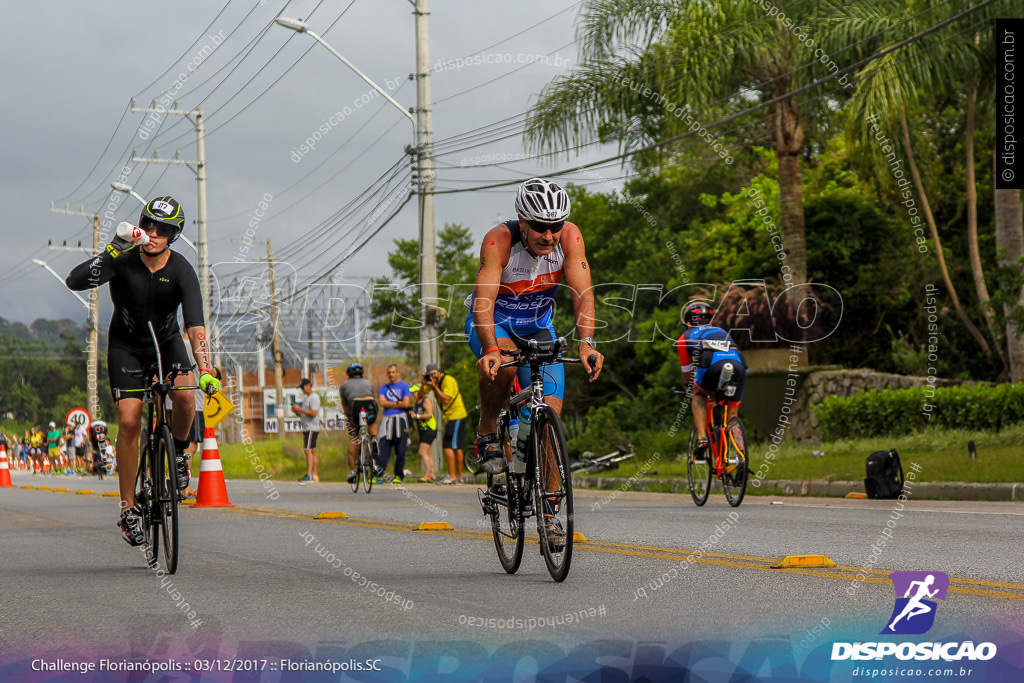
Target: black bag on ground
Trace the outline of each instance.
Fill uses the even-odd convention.
[[[877,499],[893,499],[898,497],[902,492],[904,481],[904,475],[898,453],[894,448],[888,451],[876,451],[866,458],[866,477],[864,481],[865,488],[868,498]]]

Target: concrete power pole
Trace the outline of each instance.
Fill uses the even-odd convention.
[[[269,282],[271,298],[272,316],[272,350],[274,362],[274,372],[276,392],[275,404],[278,412],[277,429],[278,439],[285,440],[285,428],[284,421],[287,416],[284,410],[282,353],[281,353],[279,333],[277,297],[274,274],[274,259],[272,251],[271,241],[267,240],[269,272]]]
[[[432,111],[430,76],[429,30],[427,0],[415,0],[415,10],[417,103],[417,165],[421,255],[420,264],[421,303],[422,324],[420,334],[420,366],[417,376],[431,363],[440,364],[439,341],[439,320],[435,228]],[[436,439],[432,448],[433,460],[438,464],[442,462],[441,439]]]
[[[90,291],[90,298],[88,328],[87,359],[87,408],[93,419],[99,419],[98,390],[98,367],[99,292],[97,287],[93,287]],[[99,254],[100,249],[100,212],[87,212],[83,210],[73,210],[68,207],[60,210],[51,205],[50,211],[57,213],[85,216],[92,219],[93,225],[93,242],[91,255]]]
[[[139,163],[158,163],[184,165],[189,167],[197,177],[197,227],[198,231],[197,248],[197,261],[203,306],[204,319],[211,338],[214,325],[209,307],[210,295],[209,288],[210,282],[207,229],[207,210],[204,131],[202,110],[198,108],[193,110],[146,108],[135,107],[133,99],[131,111],[137,113],[151,113],[181,115],[187,117],[194,116],[197,139],[197,160],[187,161],[176,158],[170,159],[157,158],[155,154],[152,158],[138,157],[133,150],[132,161]]]

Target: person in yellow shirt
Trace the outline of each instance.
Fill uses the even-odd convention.
[[[467,413],[457,380],[452,376],[442,372],[436,364],[427,364],[423,385],[435,394],[441,407],[445,425],[442,447],[448,471],[448,475],[437,483],[448,484],[461,484],[464,459],[463,444],[466,425]]]

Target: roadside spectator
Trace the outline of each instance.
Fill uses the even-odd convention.
[[[40,428],[33,426],[30,431],[30,453],[35,463],[37,471],[44,472],[48,469],[43,467],[46,459],[43,453],[43,444],[44,436]]]
[[[307,473],[299,480],[299,484],[305,484],[318,482],[318,458],[316,446],[320,428],[320,419],[321,401],[319,395],[313,391],[311,379],[301,378],[298,388],[306,395],[301,404],[292,404],[291,409],[294,414],[299,415],[302,426],[303,442],[303,447],[307,463]]]
[[[341,386],[340,393],[349,436],[347,449],[349,470],[346,480],[351,483],[358,477],[357,460],[356,461],[359,436],[359,414],[362,409],[366,409],[367,431],[372,436],[376,436],[378,410],[376,400],[376,390],[373,383],[363,377],[364,369],[360,363],[353,363],[345,370],[348,378]]]
[[[51,465],[51,472],[57,473],[62,467],[60,449],[61,443],[61,433],[54,422],[49,422],[49,430],[46,436],[48,457]]]
[[[86,473],[86,458],[85,458],[87,447],[89,443],[89,436],[87,427],[83,424],[80,424],[75,427],[72,438],[73,442],[75,461],[75,466],[78,472],[84,476]]]
[[[395,452],[395,483],[403,483],[405,458],[408,436],[407,411],[410,406],[411,393],[408,384],[401,380],[397,366],[393,364],[387,367],[388,382],[380,387],[378,398],[379,405],[384,409],[384,416],[378,440],[379,453],[375,483],[382,483],[393,448]]]
[[[442,446],[449,474],[438,483],[444,484],[461,484],[464,458],[463,446],[466,420],[468,416],[457,380],[450,375],[441,372],[437,364],[428,364],[424,378],[426,387],[430,388],[437,397],[442,410],[445,426]]]
[[[415,385],[409,388],[414,396],[415,402],[411,415],[417,422],[419,433],[419,452],[422,462],[423,474],[416,481],[436,484],[432,451],[432,445],[437,435],[437,421],[434,415],[433,402],[429,395],[429,389],[425,386]]]

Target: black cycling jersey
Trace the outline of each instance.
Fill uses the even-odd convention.
[[[151,321],[160,344],[181,337],[177,319],[177,308],[181,307],[185,329],[204,325],[202,301],[198,278],[192,265],[181,255],[171,250],[167,265],[152,273],[141,260],[145,257],[138,253],[126,253],[115,259],[105,250],[97,256],[75,267],[65,281],[69,289],[81,291],[110,282],[110,293],[114,308],[108,334],[111,343],[147,351],[152,349],[152,342],[146,322]]]

